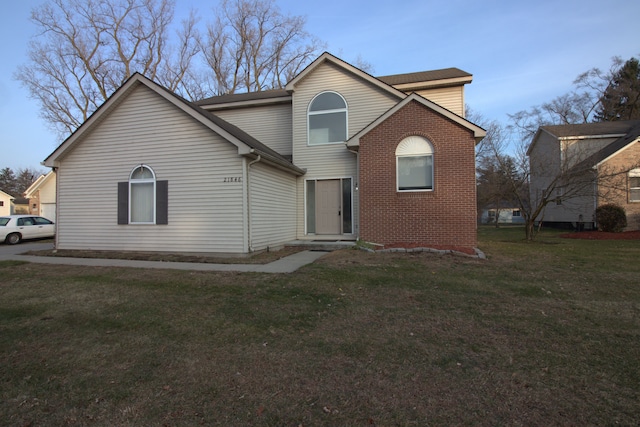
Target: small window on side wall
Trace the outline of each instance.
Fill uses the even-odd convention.
[[[316,96],[311,102],[309,106],[308,117],[308,141],[309,145],[340,143],[346,141],[347,137],[347,105],[343,97],[337,93],[333,92],[323,92]]]
[[[640,202],[640,168],[634,169],[629,172],[629,202]]]
[[[153,170],[149,166],[143,165],[138,165],[131,171],[128,182],[118,182],[118,224],[168,224],[168,181],[156,180],[156,176]]]
[[[431,143],[425,138],[418,136],[412,136],[406,138],[401,141],[396,150],[397,182],[397,191],[401,192],[420,191],[429,191],[433,190],[433,148]]]

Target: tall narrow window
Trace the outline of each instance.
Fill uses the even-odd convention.
[[[629,201],[634,202],[640,202],[640,169],[634,169],[629,172]]]
[[[130,191],[130,201],[129,205],[130,211],[130,223],[155,224],[155,192],[156,181],[154,172],[148,166],[140,165],[131,172],[129,183]]]
[[[433,190],[433,149],[431,143],[425,138],[418,136],[412,136],[406,138],[401,141],[396,150],[397,170],[397,190],[401,192],[406,191],[424,191]]]
[[[339,143],[347,140],[347,105],[343,97],[337,93],[333,92],[323,92],[315,97],[310,104],[308,114],[308,140],[310,145],[321,144]]]

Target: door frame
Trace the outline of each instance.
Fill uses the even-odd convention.
[[[340,208],[341,212],[340,229],[339,235],[354,235],[355,224],[354,223],[354,196],[355,188],[353,176],[340,176],[338,177],[329,177],[307,178],[304,181],[303,187],[304,199],[304,207],[303,211],[304,231],[305,236],[330,236],[332,235],[317,234],[314,232],[310,233],[308,221],[309,217],[308,208],[308,182],[312,181],[316,182],[319,181],[340,180]],[[344,228],[344,204],[343,181],[346,180],[350,180],[350,207],[351,227],[351,231],[345,233]],[[314,206],[317,213],[317,209],[314,202]]]

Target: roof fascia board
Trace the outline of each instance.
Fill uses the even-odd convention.
[[[623,147],[605,158],[594,165],[594,168],[597,168],[619,154],[632,146],[636,143],[640,143],[640,137],[637,137],[629,143],[627,144]]]
[[[620,138],[625,136],[625,133],[620,133],[618,134],[611,134],[589,135],[582,135],[570,136],[558,137],[558,141],[577,140],[597,139],[616,138]]]
[[[5,191],[0,190],[0,195],[4,195],[5,196],[10,200],[12,201],[16,199],[15,198],[7,193],[3,192]]]
[[[405,93],[387,84],[365,72],[354,66],[334,56],[327,52],[325,52],[309,65],[286,85],[285,89],[291,92],[295,91],[295,86],[320,65],[326,62],[329,62],[355,75],[377,87],[394,95],[400,98],[404,97]]]
[[[478,126],[448,110],[438,105],[415,93],[408,96],[368,125],[359,132],[346,141],[347,148],[358,148],[360,143],[360,138],[384,121],[396,112],[412,101],[416,101],[440,114],[472,131],[477,144],[480,140],[486,136],[486,131]]]
[[[282,160],[272,156],[269,154],[257,149],[252,149],[244,155],[253,159],[256,159],[261,156],[261,160],[271,165],[272,166],[290,173],[293,172],[297,176],[301,176],[306,174],[306,170],[298,167],[290,163],[282,161]]]
[[[457,77],[459,78],[454,78],[437,80],[420,82],[408,83],[393,85],[396,89],[403,90],[407,89],[412,91],[419,90],[439,88],[445,87],[462,86],[466,84],[471,84],[473,77]]]
[[[200,105],[199,107],[205,110],[210,111],[223,110],[239,108],[245,108],[259,106],[265,106],[279,104],[283,104],[290,103],[292,99],[291,95],[286,97],[282,97],[249,101],[230,102],[217,104]]]
[[[40,175],[36,181],[25,191],[25,197],[30,197],[29,194],[33,194],[46,184],[46,183],[50,181],[55,174],[55,172],[53,171],[49,171],[48,173],[44,175]]]

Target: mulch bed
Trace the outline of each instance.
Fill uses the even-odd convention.
[[[561,234],[560,237],[565,238],[577,239],[596,240],[640,240],[640,231],[629,231],[617,233],[610,232],[594,231],[583,231],[581,232],[576,232]]]

